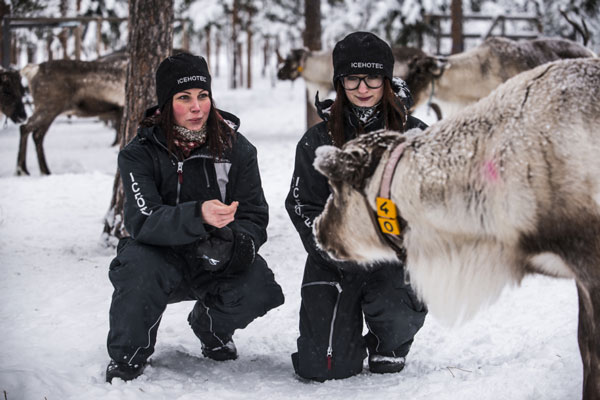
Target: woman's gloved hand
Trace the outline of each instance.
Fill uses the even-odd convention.
[[[196,248],[196,257],[201,268],[212,272],[227,271],[232,272],[243,268],[253,262],[255,257],[255,249],[253,240],[248,234],[242,233],[235,233],[227,226],[222,228],[213,230],[208,238],[197,243]]]

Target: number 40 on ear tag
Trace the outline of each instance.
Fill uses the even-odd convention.
[[[376,202],[378,221],[380,228],[383,233],[388,234],[399,235],[400,233],[399,225],[397,220],[397,216],[396,207],[391,199],[377,197]]]

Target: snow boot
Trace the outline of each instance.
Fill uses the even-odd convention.
[[[369,368],[372,373],[384,374],[385,373],[396,373],[402,371],[405,365],[405,357],[388,356],[377,354],[370,354],[368,360]]]
[[[238,358],[237,350],[235,344],[231,338],[223,344],[220,344],[214,347],[210,347],[201,341],[202,349],[202,353],[204,356],[214,360],[219,361],[234,360]]]
[[[111,360],[107,367],[106,372],[106,382],[111,383],[114,378],[119,378],[125,381],[129,381],[134,379],[138,377],[142,374],[145,367],[146,363],[137,364],[131,365],[124,363],[119,363]]]

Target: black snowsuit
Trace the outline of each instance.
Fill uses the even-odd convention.
[[[197,148],[183,161],[168,151],[164,136],[158,126],[140,129],[136,137],[119,153],[118,163],[125,193],[124,218],[125,226],[131,237],[119,241],[116,258],[110,264],[109,276],[114,288],[110,313],[110,329],[107,342],[109,355],[114,361],[132,364],[144,362],[153,352],[158,328],[162,314],[168,304],[185,300],[197,300],[188,320],[197,336],[229,338],[236,329],[244,328],[253,320],[285,302],[282,292],[263,258],[257,254],[253,263],[238,271],[209,272],[200,268],[195,257],[195,243],[208,236],[208,225],[204,225],[200,209],[202,202],[213,199],[229,204],[233,201],[240,201],[234,221],[227,226],[234,232],[242,232],[251,236],[257,249],[267,240],[268,207],[262,190],[255,147],[242,135],[236,131],[232,147],[218,161],[210,156],[207,144]],[[221,111],[223,117],[238,126],[240,121],[233,115]]]
[[[375,269],[364,271],[357,267],[342,271],[340,263],[332,260],[316,246],[312,230],[314,220],[323,210],[330,193],[330,189],[326,178],[313,168],[316,147],[333,144],[325,121],[308,129],[297,145],[294,171],[290,190],[285,202],[285,206],[308,254],[305,267],[301,292],[302,300],[300,312],[300,335],[297,341],[298,351],[291,356],[296,373],[302,377],[321,381],[329,379],[345,378],[361,372],[366,353],[398,357],[405,356],[408,352],[414,336],[424,323],[426,311],[404,279],[404,266],[399,263],[382,264]],[[354,139],[360,123],[350,110],[345,110],[345,140]],[[370,120],[363,128],[366,133],[385,128],[382,117]],[[320,115],[326,122],[329,116],[327,108],[332,104],[330,99],[316,104]],[[422,121],[409,115],[406,129],[427,127]],[[363,313],[369,333],[362,337],[362,320]]]

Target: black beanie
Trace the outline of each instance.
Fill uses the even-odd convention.
[[[211,77],[209,73],[207,64],[204,58],[187,53],[180,53],[176,55],[168,57],[161,62],[156,72],[156,91],[159,109],[162,109],[165,104],[177,93],[187,89],[198,88],[211,92]]]
[[[372,33],[366,32],[355,32],[348,35],[336,44],[334,48],[332,58],[333,58],[334,74],[333,82],[335,87],[337,80],[344,76],[352,74],[363,74],[382,75],[391,81],[393,76],[394,58],[390,46],[384,41]]]

